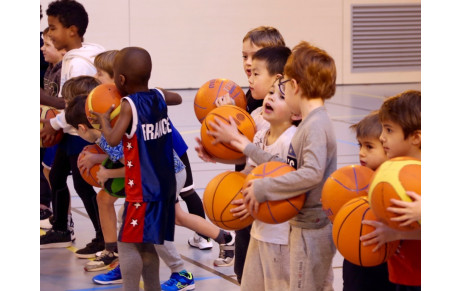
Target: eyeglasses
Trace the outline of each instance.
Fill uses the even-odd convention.
[[[279,82],[278,86],[281,94],[282,95],[284,96],[285,94],[285,83],[286,83],[292,80],[293,79],[288,79],[283,81],[282,82],[280,77]]]

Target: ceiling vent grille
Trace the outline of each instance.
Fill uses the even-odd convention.
[[[396,71],[416,70],[420,70],[421,66],[421,4],[409,4],[407,5],[352,5],[352,71],[359,72]]]

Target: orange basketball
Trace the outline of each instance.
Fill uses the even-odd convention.
[[[213,109],[217,107],[215,103],[216,99],[228,93],[231,98],[235,101],[235,105],[245,110],[246,110],[247,103],[245,95],[241,87],[232,81],[227,79],[219,78],[217,79],[213,79],[207,82],[201,86],[196,95],[194,101],[194,108],[197,119],[202,122],[208,113]]]
[[[228,160],[236,160],[244,157],[244,154],[229,144],[225,143],[220,143],[213,145],[212,143],[215,139],[211,136],[207,134],[207,130],[213,131],[212,130],[208,123],[212,122],[216,119],[230,123],[229,119],[230,115],[236,123],[238,127],[239,132],[245,135],[248,139],[252,141],[256,131],[256,126],[254,120],[247,111],[239,107],[231,105],[223,105],[225,106],[218,107],[209,112],[202,124],[201,131],[201,138],[203,146],[209,154],[219,159]]]
[[[266,201],[260,204],[258,213],[256,213],[254,218],[263,222],[271,224],[278,224],[289,220],[298,214],[304,205],[306,198],[305,194],[301,194],[301,195],[284,200],[272,201]],[[258,165],[246,176],[244,188],[250,180],[268,177],[278,177],[295,170],[294,168],[285,163],[276,161],[272,161]]]
[[[369,188],[369,198],[371,207],[376,216],[391,227],[403,230],[411,230],[420,229],[421,225],[420,221],[411,223],[410,225],[404,227],[400,227],[400,222],[394,222],[389,219],[398,215],[386,210],[389,206],[394,206],[390,201],[391,198],[411,202],[412,200],[406,193],[406,191],[413,191],[421,196],[421,161],[417,159],[409,157],[398,157],[383,162],[376,171]]]
[[[100,164],[96,164],[88,171],[89,170],[82,171],[84,170],[80,169],[80,173],[83,179],[89,184],[96,187],[101,187],[98,183],[96,175],[100,168]],[[78,160],[85,156],[86,153],[100,154],[104,154],[105,153],[98,145],[94,144],[90,145],[88,145],[84,147],[82,151],[79,155]]]
[[[367,267],[376,266],[386,262],[390,256],[394,254],[399,245],[399,241],[394,241],[386,243],[375,252],[372,251],[376,245],[363,246],[360,237],[375,230],[375,228],[369,225],[362,224],[362,220],[371,220],[378,221],[369,206],[369,202],[367,197],[356,197],[344,204],[341,209],[337,212],[332,230],[333,240],[335,245],[344,258],[356,265]]]
[[[90,120],[91,115],[89,110],[100,113],[105,113],[114,103],[115,107],[114,110],[111,112],[110,117],[112,128],[117,120],[120,112],[121,106],[120,106],[122,96],[114,84],[101,84],[96,87],[91,91],[86,100],[85,107],[86,114],[90,122],[95,129],[100,129],[100,124],[95,123]]]
[[[50,119],[56,117],[57,113],[58,115],[60,111],[52,107],[44,105],[40,105],[40,118],[43,119]],[[50,142],[44,142],[40,137],[40,147],[49,147],[53,146],[57,144],[62,140],[63,135],[63,131],[64,130],[60,129],[59,130],[55,132],[53,140]],[[40,123],[40,129],[44,128],[43,127],[43,123]]]
[[[241,190],[246,176],[243,173],[231,171],[227,171],[218,175],[211,180],[206,187],[203,194],[203,204],[206,215],[212,223],[221,228],[229,230],[238,230],[247,227],[253,222],[253,218],[250,216],[241,221],[240,218],[234,217],[230,210],[237,206],[230,204],[233,200],[242,199]]]
[[[367,196],[370,181],[374,171],[364,166],[358,165],[350,165],[338,169],[329,176],[323,187],[321,200],[323,209],[327,215],[331,222],[333,222],[336,214],[343,205],[344,204],[353,198],[361,196]]]

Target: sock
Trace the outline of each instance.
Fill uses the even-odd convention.
[[[105,243],[105,249],[110,252],[118,252],[117,249],[117,242],[108,242],[110,243]]]

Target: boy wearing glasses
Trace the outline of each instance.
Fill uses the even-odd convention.
[[[332,260],[336,252],[332,237],[332,225],[323,211],[320,199],[323,186],[326,179],[337,169],[337,147],[333,126],[323,102],[335,94],[336,71],[334,59],[324,51],[315,47],[306,42],[302,41],[294,48],[284,68],[284,77],[279,84],[280,93],[285,96],[285,101],[292,113],[301,115],[302,119],[290,144],[286,160],[264,151],[239,135],[232,139],[228,140],[218,138],[217,141],[229,142],[258,164],[274,160],[285,161],[297,170],[278,177],[251,180],[243,191],[244,202],[251,213],[256,213],[260,203],[270,200],[282,200],[306,193],[307,199],[299,214],[289,221],[291,228],[289,236],[290,270],[290,283],[289,290],[303,291],[332,290],[333,275],[332,270]]]

